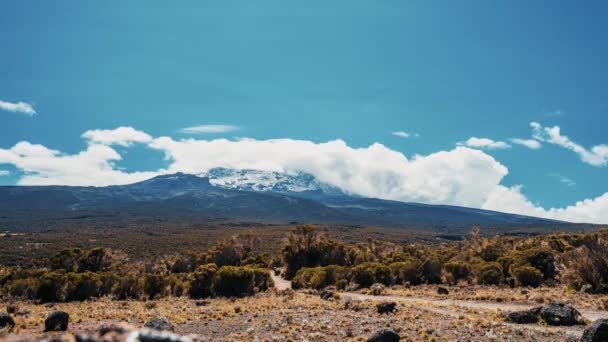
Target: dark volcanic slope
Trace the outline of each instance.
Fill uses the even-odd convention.
[[[0,217],[6,220],[15,219],[14,215],[46,215],[50,212],[77,214],[81,212],[99,211],[130,214],[171,217],[185,215],[201,217],[246,220],[265,222],[299,222],[357,224],[402,227],[412,225],[442,227],[481,225],[560,225],[560,222],[536,218],[461,207],[428,205],[348,196],[319,196],[315,198],[300,197],[294,194],[266,192],[244,191],[212,186],[207,178],[184,174],[159,176],[139,183],[121,186],[96,187],[42,186],[0,186]]]

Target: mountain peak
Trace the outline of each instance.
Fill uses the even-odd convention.
[[[151,190],[165,190],[180,191],[199,190],[207,188],[211,186],[208,177],[200,177],[195,175],[179,172],[178,173],[161,175],[152,178],[144,181],[129,185],[134,188],[141,188]]]

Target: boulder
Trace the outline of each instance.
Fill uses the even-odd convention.
[[[377,331],[370,336],[367,340],[367,342],[396,342],[400,341],[400,336],[394,331],[393,330],[384,328]]]
[[[506,321],[519,324],[524,324],[537,323],[539,320],[539,316],[541,307],[537,307],[529,310],[510,312],[505,314]]]
[[[66,331],[68,327],[69,321],[69,313],[62,311],[55,311],[50,313],[45,321],[45,331]]]
[[[377,296],[381,295],[384,293],[385,287],[383,284],[378,283],[374,283],[370,288],[369,294]]]
[[[9,332],[13,329],[15,325],[15,321],[9,313],[2,313],[4,312],[0,313],[0,330],[4,330]]]
[[[604,342],[608,341],[608,319],[600,319],[595,321],[588,327],[584,331],[580,341],[583,342]]]
[[[447,288],[439,286],[437,289],[437,293],[440,295],[447,295],[449,294],[449,290]]]
[[[545,322],[549,325],[560,325],[564,326],[579,325],[584,325],[585,323],[580,312],[568,304],[555,302],[552,302],[541,307],[540,311],[540,315]]]
[[[384,302],[376,305],[377,311],[379,314],[390,313],[394,312],[396,308],[397,303],[395,302]]]
[[[173,333],[174,329],[173,325],[169,322],[167,318],[163,317],[158,317],[152,319],[145,323],[144,327],[155,330],[160,331],[169,331]]]

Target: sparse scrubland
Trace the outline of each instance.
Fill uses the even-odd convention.
[[[345,242],[329,237],[323,228],[302,224],[291,231],[274,253],[269,253],[260,236],[246,232],[226,239],[204,250],[136,258],[123,251],[100,247],[87,249],[67,248],[36,262],[38,267],[3,266],[0,270],[0,294],[9,314],[14,316],[16,323],[8,337],[12,339],[41,337],[42,322],[47,313],[58,308],[71,314],[70,331],[92,332],[101,324],[127,323],[137,328],[153,317],[168,317],[178,334],[196,334],[208,339],[247,340],[259,339],[300,340],[365,340],[377,329],[389,328],[406,340],[490,340],[499,339],[576,340],[585,327],[551,328],[541,324],[514,325],[503,313],[519,309],[529,309],[546,303],[563,302],[581,310],[586,322],[608,316],[608,228],[589,233],[559,233],[526,237],[502,236],[485,237],[475,228],[466,240],[447,242],[384,242],[371,239]],[[384,301],[395,301],[395,312],[382,316],[375,305]],[[279,274],[290,281],[293,289],[278,291],[272,280]]]

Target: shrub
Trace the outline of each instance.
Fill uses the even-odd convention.
[[[608,234],[600,232],[592,236],[584,245],[564,254],[562,258],[564,263],[565,269],[562,279],[572,287],[579,289],[584,285],[588,284],[592,286],[592,291],[598,293],[608,293]]]
[[[298,270],[295,276],[292,280],[292,288],[297,289],[306,288],[321,289],[327,286],[327,273],[323,267],[316,267],[312,268],[302,268]]]
[[[232,266],[225,266],[220,268],[213,278],[212,291],[214,295],[230,297],[240,297],[254,294],[254,272],[251,268]]]
[[[356,283],[361,287],[369,287],[375,283],[380,283],[384,285],[390,285],[391,281],[391,273],[389,268],[385,265],[378,263],[371,263],[367,262],[356,266],[352,269],[352,280]]]
[[[143,280],[143,290],[144,294],[149,298],[147,299],[153,299],[162,293],[165,285],[164,279],[161,275],[155,274],[145,274]]]
[[[30,299],[36,299],[38,285],[36,280],[32,278],[25,278],[21,279],[16,279],[11,281],[6,285],[6,289],[9,295],[15,298]]]
[[[470,265],[464,262],[460,261],[451,261],[444,264],[444,269],[448,276],[445,278],[450,278],[451,282],[456,282],[459,280],[468,280],[472,272]]]
[[[119,300],[134,299],[141,297],[143,293],[142,286],[142,282],[138,281],[139,277],[132,275],[127,275],[118,278],[113,290],[114,297]]]
[[[213,279],[215,275],[218,270],[217,265],[213,264],[206,264],[198,267],[196,271],[190,274],[188,278],[189,286],[188,294],[192,298],[204,298],[212,296],[211,290]]]
[[[63,291],[65,280],[63,275],[55,272],[49,272],[42,275],[37,284],[36,296],[40,301],[45,302],[53,302],[64,301]]]
[[[537,269],[531,266],[522,266],[514,269],[513,274],[517,281],[520,286],[526,286],[539,287],[543,280],[543,274]]]
[[[500,264],[496,262],[485,262],[480,264],[476,268],[475,273],[478,284],[487,285],[499,285],[503,279],[503,275],[502,268]]]
[[[407,261],[403,262],[398,262],[390,264],[389,267],[394,284],[403,284],[408,283],[413,285],[417,285],[421,283],[420,270],[421,263],[417,261]]]
[[[442,268],[441,264],[438,260],[434,259],[428,259],[424,261],[421,267],[421,277],[423,281],[432,284],[441,284],[441,272]]]
[[[524,259],[532,266],[539,270],[545,279],[554,279],[557,274],[557,269],[555,259],[555,252],[550,249],[545,247],[535,248],[524,251],[523,254]]]
[[[101,277],[97,274],[89,272],[83,273],[70,273],[66,274],[66,278],[65,301],[82,301],[96,297],[98,297],[100,292],[100,288],[102,284]]]
[[[253,268],[254,276],[254,286],[257,291],[265,291],[270,288],[274,287],[274,283],[270,275],[270,271],[268,269],[258,268]]]
[[[63,270],[67,272],[73,272],[78,270],[78,261],[82,255],[82,251],[77,248],[69,248],[63,250],[56,254],[50,259],[49,263],[49,267],[53,270]]]

